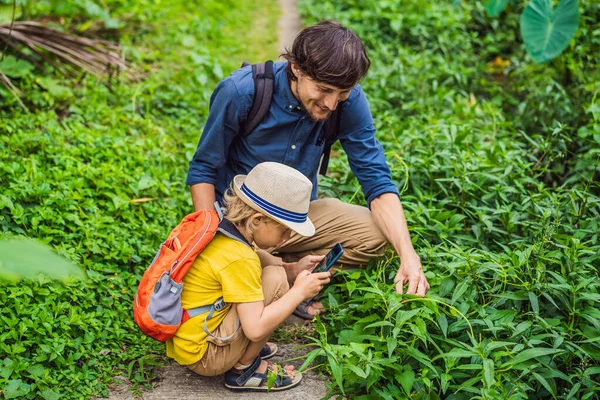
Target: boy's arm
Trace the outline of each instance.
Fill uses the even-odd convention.
[[[263,302],[237,303],[237,310],[244,333],[248,339],[254,342],[259,341],[271,335],[274,330],[284,322],[287,317],[291,315],[298,305],[304,300],[316,296],[324,285],[330,282],[330,272],[314,273],[307,271],[303,271],[298,277],[295,284],[289,291],[276,301],[265,307]]]

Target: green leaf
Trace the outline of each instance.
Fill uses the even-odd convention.
[[[387,344],[388,353],[388,357],[391,357],[394,351],[397,346],[398,341],[397,340],[395,337],[390,338],[392,339],[388,339]]]
[[[404,365],[402,374],[396,374],[395,377],[396,379],[401,385],[406,394],[410,396],[415,379],[415,373],[410,365]]]
[[[72,96],[73,94],[69,87],[62,85],[60,81],[53,79],[49,77],[39,77],[35,79],[35,82],[49,93],[53,97],[59,99],[66,99]]]
[[[277,378],[277,374],[278,375],[275,371],[269,369],[267,372],[267,385],[268,391],[270,391],[274,384]]]
[[[358,376],[363,379],[366,379],[367,377],[367,373],[357,366],[349,363],[346,363],[345,366],[346,367],[353,372]]]
[[[539,314],[539,304],[537,296],[532,292],[529,292],[528,295],[531,304],[532,310],[535,312],[533,313]]]
[[[337,384],[344,395],[344,389],[342,383],[342,368],[334,357],[328,354],[327,358],[333,375],[335,379]]]
[[[42,365],[38,364],[35,364],[27,368],[27,373],[28,372],[38,378],[42,376],[45,370],[45,369]]]
[[[439,314],[437,318],[438,325],[440,328],[445,338],[446,336],[447,338],[448,323],[446,315],[443,312]]]
[[[50,247],[30,239],[13,239],[0,242],[0,278],[4,277],[8,279],[13,280],[20,278],[32,278],[40,274],[56,279],[63,280],[67,278],[83,278],[83,273],[80,268],[71,262],[59,256],[52,251]]]
[[[151,187],[156,185],[157,183],[152,177],[148,175],[144,175],[140,180],[138,183],[138,190],[143,190]]]
[[[584,376],[587,376],[600,374],[600,366],[594,366],[596,367],[591,367],[586,369],[584,372]]]
[[[494,364],[493,360],[488,359],[484,359],[483,362],[483,380],[486,387],[487,388],[491,388],[495,382],[494,373]]]
[[[9,4],[0,4],[0,24],[11,23],[13,19],[13,6],[12,2]],[[22,7],[18,6],[14,9],[14,19],[17,20],[22,14]]]
[[[300,366],[300,371],[302,371],[309,366],[316,357],[324,354],[324,351],[320,348],[318,348],[313,350],[307,355],[305,360],[301,367]]]
[[[509,368],[514,368],[518,366],[525,361],[534,358],[536,358],[565,351],[563,350],[552,349],[546,348],[534,348],[532,349],[527,349],[521,352],[512,359],[505,363],[501,365],[502,369]]]
[[[540,375],[537,373],[532,371],[532,375],[545,387],[552,396],[554,398],[556,398],[556,394],[552,387],[545,378]]]
[[[434,361],[440,358],[461,358],[479,356],[478,354],[468,350],[456,349],[455,350],[447,351],[443,353],[438,355],[431,360]]]
[[[484,6],[489,17],[497,17],[505,8],[508,3],[508,0],[489,0],[484,3]]]
[[[40,393],[41,397],[45,400],[57,400],[62,397],[62,395],[58,393],[57,393],[50,389],[46,389]]]
[[[12,359],[6,358],[3,361],[3,365],[0,369],[0,377],[5,378],[3,379],[8,379],[12,373],[14,369],[14,363]]]
[[[25,383],[19,379],[17,380],[13,380],[9,381],[7,385],[2,392],[7,400],[8,399],[18,398],[24,396],[30,392],[31,386]]]
[[[439,286],[438,292],[441,297],[445,297],[447,294],[451,292],[455,285],[455,280],[451,278],[446,278],[444,279],[443,279]]]
[[[27,61],[15,58],[14,56],[8,55],[4,59],[0,64],[0,70],[6,75],[11,78],[21,78],[29,74],[30,71],[33,70],[33,65],[28,62]]]
[[[575,396],[578,392],[581,386],[581,383],[577,382],[572,388],[568,394],[566,398],[567,400],[575,397]]]
[[[556,9],[553,9],[551,0],[531,0],[521,15],[521,34],[527,50],[536,63],[543,63],[553,59],[562,53],[576,33],[579,23],[579,13],[577,0],[560,0]]]

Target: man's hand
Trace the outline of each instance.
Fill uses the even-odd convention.
[[[297,262],[293,263],[283,263],[283,267],[285,268],[290,285],[293,285],[299,273],[305,270],[310,270],[311,272],[325,256],[312,255],[308,255],[303,258]]]
[[[415,253],[407,256],[401,257],[400,263],[400,267],[394,279],[396,283],[396,289],[397,293],[402,294],[404,285],[408,282],[408,289],[405,294],[415,294],[422,297],[426,294],[430,287],[424,274],[422,268],[419,256]]]

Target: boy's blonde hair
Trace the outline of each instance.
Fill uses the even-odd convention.
[[[253,234],[257,227],[254,221],[251,217],[258,212],[243,201],[237,194],[233,188],[233,182],[229,189],[225,191],[223,198],[226,209],[224,215],[225,218],[237,226],[243,226],[248,234]]]

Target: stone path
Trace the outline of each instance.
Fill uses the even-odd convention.
[[[213,377],[203,377],[196,374],[184,367],[176,364],[171,364],[162,371],[152,390],[143,392],[140,398],[146,400],[229,400],[240,399],[257,400],[261,399],[276,400],[316,400],[324,398],[327,392],[325,385],[326,379],[317,375],[314,371],[309,371],[303,374],[303,379],[299,386],[286,391],[267,393],[235,393],[223,388],[223,376]],[[292,364],[299,368],[302,363],[302,360],[288,362],[287,360],[307,353],[309,349],[300,349],[295,345],[279,345],[279,352],[272,360],[279,363]],[[115,385],[109,396],[109,400],[131,400],[137,398],[132,396],[130,386],[125,383],[119,386]]]

